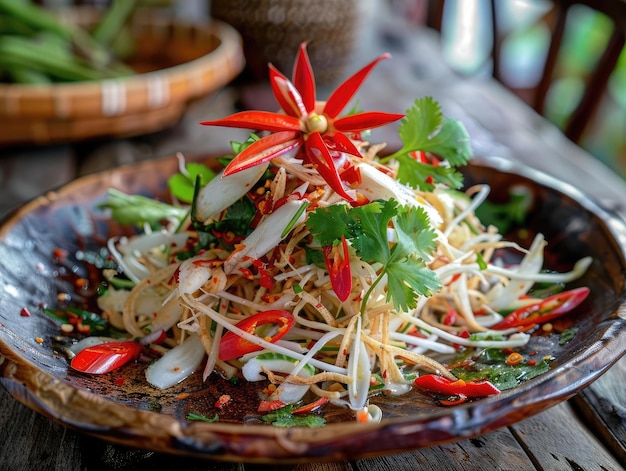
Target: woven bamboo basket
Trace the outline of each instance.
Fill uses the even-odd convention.
[[[243,70],[244,60],[240,35],[234,28],[220,21],[212,21],[205,24],[186,23],[148,12],[133,17],[132,30],[136,51],[130,63],[138,73],[124,78],[49,85],[0,84],[0,145],[41,144],[78,141],[97,138],[124,137],[155,132],[174,125],[179,121],[189,103],[211,93],[228,84]],[[95,11],[79,10],[72,13],[74,20],[84,25],[95,20]]]

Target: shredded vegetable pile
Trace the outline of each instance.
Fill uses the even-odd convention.
[[[354,110],[339,116],[381,56],[346,81],[324,102],[316,101],[313,76],[304,44],[299,51],[291,80],[270,66],[270,83],[282,112],[244,111],[205,125],[241,127],[256,132],[244,143],[233,143],[233,155],[220,160],[226,167],[217,175],[201,164],[180,162],[180,173],[170,180],[174,204],[111,190],[105,206],[116,220],[141,227],[137,236],[111,239],[107,247],[117,266],[104,272],[107,290],[97,299],[103,318],[125,333],[125,340],[91,336],[80,342],[71,366],[89,375],[107,373],[136,358],[143,347],[159,351],[160,358],[146,368],[146,380],[156,388],[170,388],[201,368],[206,382],[216,375],[259,383],[259,412],[309,405],[306,411],[328,402],[351,409],[358,421],[380,420],[380,410],[368,402],[374,394],[402,395],[413,389],[431,394],[445,405],[499,393],[505,387],[478,370],[467,376],[436,358],[453,357],[466,350],[474,352],[497,351],[512,368],[522,361],[517,349],[526,345],[537,326],[571,311],[586,298],[588,288],[563,289],[565,284],[580,277],[592,261],[584,257],[566,274],[543,270],[544,237],[539,233],[528,248],[506,240],[494,226],[485,225],[476,217],[476,209],[488,198],[489,186],[478,185],[462,191],[463,180],[457,168],[470,161],[469,139],[462,124],[443,115],[438,103],[429,97],[418,99],[404,115]],[[392,154],[384,154],[385,145],[368,143],[369,129],[396,122],[404,146]],[[537,283],[555,288],[547,298],[533,294]],[[517,253],[518,264],[504,263],[503,253]]]

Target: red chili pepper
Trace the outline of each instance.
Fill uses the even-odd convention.
[[[551,296],[537,303],[526,306],[516,310],[509,314],[497,324],[491,327],[492,329],[501,330],[510,328],[527,326],[531,324],[541,324],[552,320],[569,312],[579,305],[586,298],[590,291],[589,287],[580,287]]]
[[[445,315],[443,316],[442,321],[441,321],[443,325],[450,326],[455,325],[456,322],[459,316],[452,306],[449,306],[447,311]]]
[[[295,415],[300,415],[310,413],[315,411],[319,409],[329,402],[329,397],[321,397],[317,399],[317,400],[294,409],[291,413]]]
[[[295,324],[295,319],[290,312],[282,310],[268,310],[251,316],[237,323],[236,327],[250,334],[254,335],[258,326],[273,324],[277,325],[278,328],[274,335],[264,340],[274,343],[284,336]],[[237,358],[249,353],[263,349],[259,345],[252,343],[229,330],[221,339],[219,349],[219,357],[225,361]]]
[[[286,406],[287,404],[279,400],[275,400],[269,401],[262,400],[259,405],[257,409],[258,412],[267,412],[274,411]]]
[[[340,171],[341,179],[347,183],[351,187],[358,187],[362,182],[362,176],[359,168],[351,164],[350,164]]]
[[[417,377],[414,381],[414,384],[417,388],[434,393],[446,395],[463,395],[469,397],[482,397],[490,395],[499,394],[500,390],[489,381],[473,382],[467,382],[460,379],[455,381],[435,374],[428,374]]]
[[[462,394],[456,394],[458,395],[453,395],[437,398],[438,403],[443,406],[455,406],[463,403],[467,401],[468,397]]]
[[[348,243],[343,235],[341,238],[341,253],[337,246],[327,246],[323,247],[325,264],[330,278],[331,284],[337,296],[341,301],[345,301],[349,296],[352,290],[352,278],[349,257]]]
[[[352,202],[353,198],[346,193],[332,157],[333,152],[350,154],[360,157],[360,153],[348,137],[363,130],[379,127],[401,119],[405,115],[380,112],[362,112],[338,118],[339,113],[345,108],[372,69],[382,60],[388,58],[390,54],[383,54],[342,83],[330,96],[321,110],[316,108],[316,91],[313,74],[306,50],[306,43],[302,43],[295,61],[292,82],[270,64],[269,71],[270,85],[275,98],[284,114],[261,111],[245,111],[217,120],[205,122],[201,124],[271,131],[273,133],[260,139],[249,146],[234,158],[224,171],[225,176],[268,161],[288,152],[298,152],[305,162],[315,167],[330,187],[342,197]]]
[[[268,271],[265,263],[258,259],[254,259],[252,263],[257,270],[259,275],[259,283],[261,287],[268,289],[272,289],[274,285],[274,279],[270,272]]]
[[[137,358],[141,351],[142,347],[139,343],[132,341],[121,341],[117,342],[107,342],[87,347],[79,352],[71,361],[71,367],[76,370],[84,373],[93,374],[104,374],[114,370]]]
[[[227,404],[231,401],[231,396],[227,394],[222,394],[216,401],[214,405],[216,408],[221,409]]]

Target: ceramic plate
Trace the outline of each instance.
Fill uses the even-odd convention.
[[[393,398],[381,396],[373,399],[384,411],[382,423],[337,422],[339,416],[328,416],[329,424],[322,428],[282,428],[261,424],[246,407],[258,389],[224,384],[212,380],[203,385],[197,373],[169,391],[159,391],[146,384],[140,368],[126,367],[121,374],[88,377],[68,370],[66,358],[53,352],[59,329],[40,308],[57,304],[59,293],[77,304],[88,304],[98,275],[83,259],[99,260],[106,237],[126,231],[111,221],[98,208],[110,186],[132,194],[164,196],[167,192],[166,179],[177,171],[177,159],[170,158],[124,167],[82,178],[35,200],[11,215],[0,228],[0,381],[15,398],[40,413],[77,430],[115,442],[151,450],[226,460],[266,462],[295,462],[342,459],[396,452],[468,438],[517,422],[571,397],[606,371],[626,351],[625,280],[626,229],[621,219],[603,210],[581,192],[543,175],[500,160],[478,161],[464,169],[467,185],[486,181],[492,188],[492,202],[506,202],[511,186],[524,185],[534,197],[524,229],[510,234],[525,243],[539,230],[547,239],[546,265],[553,269],[568,269],[577,259],[590,254],[594,261],[584,278],[575,283],[591,287],[591,294],[571,321],[580,328],[574,338],[563,346],[549,342],[555,359],[549,372],[502,394],[451,408],[438,407],[415,394]],[[186,421],[188,412],[204,413],[227,386],[239,405],[216,423]],[[77,290],[73,281],[77,276],[93,280],[87,289]],[[546,337],[536,337],[527,349],[545,350]],[[55,249],[63,249],[69,256],[59,261],[53,256]]]

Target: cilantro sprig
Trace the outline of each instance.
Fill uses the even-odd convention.
[[[387,278],[387,301],[392,300],[396,309],[404,311],[415,308],[419,295],[428,295],[440,288],[441,283],[436,274],[427,267],[424,260],[436,249],[435,233],[430,225],[428,215],[422,208],[399,205],[394,199],[384,201],[377,201],[358,207],[351,207],[347,205],[333,205],[323,208],[319,208],[309,214],[307,224],[316,241],[322,246],[337,244],[343,235],[349,242],[359,257],[366,263],[381,265],[377,277],[363,297],[361,311],[365,310],[369,297],[380,281]],[[395,242],[389,243],[388,230],[391,226],[395,234]]]
[[[425,97],[416,100],[411,108],[407,110],[406,115],[402,120],[398,129],[398,133],[403,145],[401,149],[389,156],[381,159],[384,163],[395,159],[399,165],[397,178],[400,182],[424,191],[431,191],[436,183],[446,184],[452,188],[460,188],[463,182],[461,174],[454,169],[460,166],[465,165],[471,157],[470,138],[463,124],[459,121],[444,116],[439,103],[431,97]],[[410,155],[418,151],[429,152],[446,161],[446,165],[434,165],[418,161]]]
[[[293,414],[294,404],[290,404],[267,414],[261,417],[263,421],[278,427],[286,427],[305,426],[311,428],[323,427],[326,423],[325,419],[321,416],[315,414],[299,415]]]

